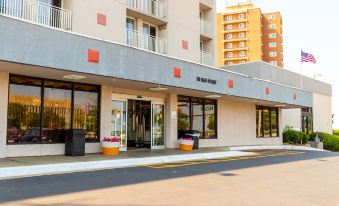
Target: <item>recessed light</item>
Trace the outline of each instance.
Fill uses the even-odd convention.
[[[222,96],[218,95],[207,95],[206,98],[220,98]]]
[[[149,90],[154,91],[167,91],[168,89],[169,88],[162,87],[159,85],[160,86],[156,87],[149,88]]]
[[[67,75],[63,76],[64,79],[75,80],[79,80],[87,78],[85,77],[87,76],[75,75]]]

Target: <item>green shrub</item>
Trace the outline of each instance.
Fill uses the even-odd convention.
[[[333,134],[339,136],[339,129],[335,129],[337,130],[333,130]]]
[[[287,126],[283,132],[283,141],[284,143],[293,144],[304,144],[308,142],[309,140],[309,135],[306,134],[302,132],[291,129],[293,128],[288,127]]]
[[[322,143],[323,141],[324,147],[324,149],[332,151],[339,152],[339,136],[334,135],[326,133],[319,132],[319,138]]]

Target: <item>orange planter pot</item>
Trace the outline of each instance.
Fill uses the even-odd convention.
[[[117,142],[102,142],[102,154],[104,155],[115,156],[119,155],[120,144]]]
[[[188,151],[192,151],[193,149],[193,145],[194,141],[190,140],[185,140],[181,139],[180,141],[179,139],[179,149],[181,150]]]

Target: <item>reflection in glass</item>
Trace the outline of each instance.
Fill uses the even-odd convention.
[[[273,137],[277,137],[278,135],[278,126],[277,121],[278,123],[277,118],[277,111],[276,109],[272,109],[271,112],[271,124],[272,128],[271,135]]]
[[[73,128],[76,129],[83,129],[86,133],[85,137],[87,142],[95,142],[99,141],[97,132],[98,126],[98,93],[96,92],[80,91],[74,91],[74,119]],[[81,89],[81,85],[78,85],[74,88]],[[85,87],[84,90],[90,89]]]
[[[185,131],[190,130],[190,99],[187,97],[183,97],[179,96],[178,99],[178,123],[179,137],[184,137],[184,135]]]
[[[121,148],[125,148],[126,146],[126,102],[122,101],[113,101],[112,104],[112,120],[111,124],[112,128],[111,131],[111,135],[119,138],[120,140],[120,146]]]
[[[263,123],[264,135],[265,137],[269,137],[271,136],[270,117],[270,110],[268,109],[264,109],[263,112]]]
[[[203,100],[198,98],[192,98],[192,111],[193,109],[192,118],[192,130],[196,131],[200,133],[200,138],[203,137]]]
[[[153,107],[153,132],[153,145],[151,146],[160,146],[164,145],[164,105],[154,104]]]
[[[257,133],[257,137],[263,137],[263,133],[262,126],[263,125],[262,118],[262,111],[261,109],[257,109],[256,112],[256,120],[257,124],[256,125]]]
[[[41,101],[41,86],[40,88],[41,82],[38,80],[31,80],[24,78],[18,78],[12,80],[9,86],[9,94],[8,117],[8,122],[7,139],[8,143],[23,143],[40,142],[40,123]],[[32,82],[32,86],[22,85],[18,85],[15,83],[23,83],[28,84],[28,82]]]
[[[215,119],[216,115],[216,102],[211,100],[204,100],[204,104],[205,120],[205,137],[203,138],[216,138],[216,123]]]
[[[43,125],[44,125],[43,129],[43,133],[42,142],[47,143],[65,143],[65,131],[71,128],[71,99],[72,97],[71,84],[58,82],[46,81],[44,91],[44,106]]]

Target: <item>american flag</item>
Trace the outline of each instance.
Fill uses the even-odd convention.
[[[315,64],[316,64],[316,60],[314,56],[312,54],[301,51],[301,62],[311,62]]]

